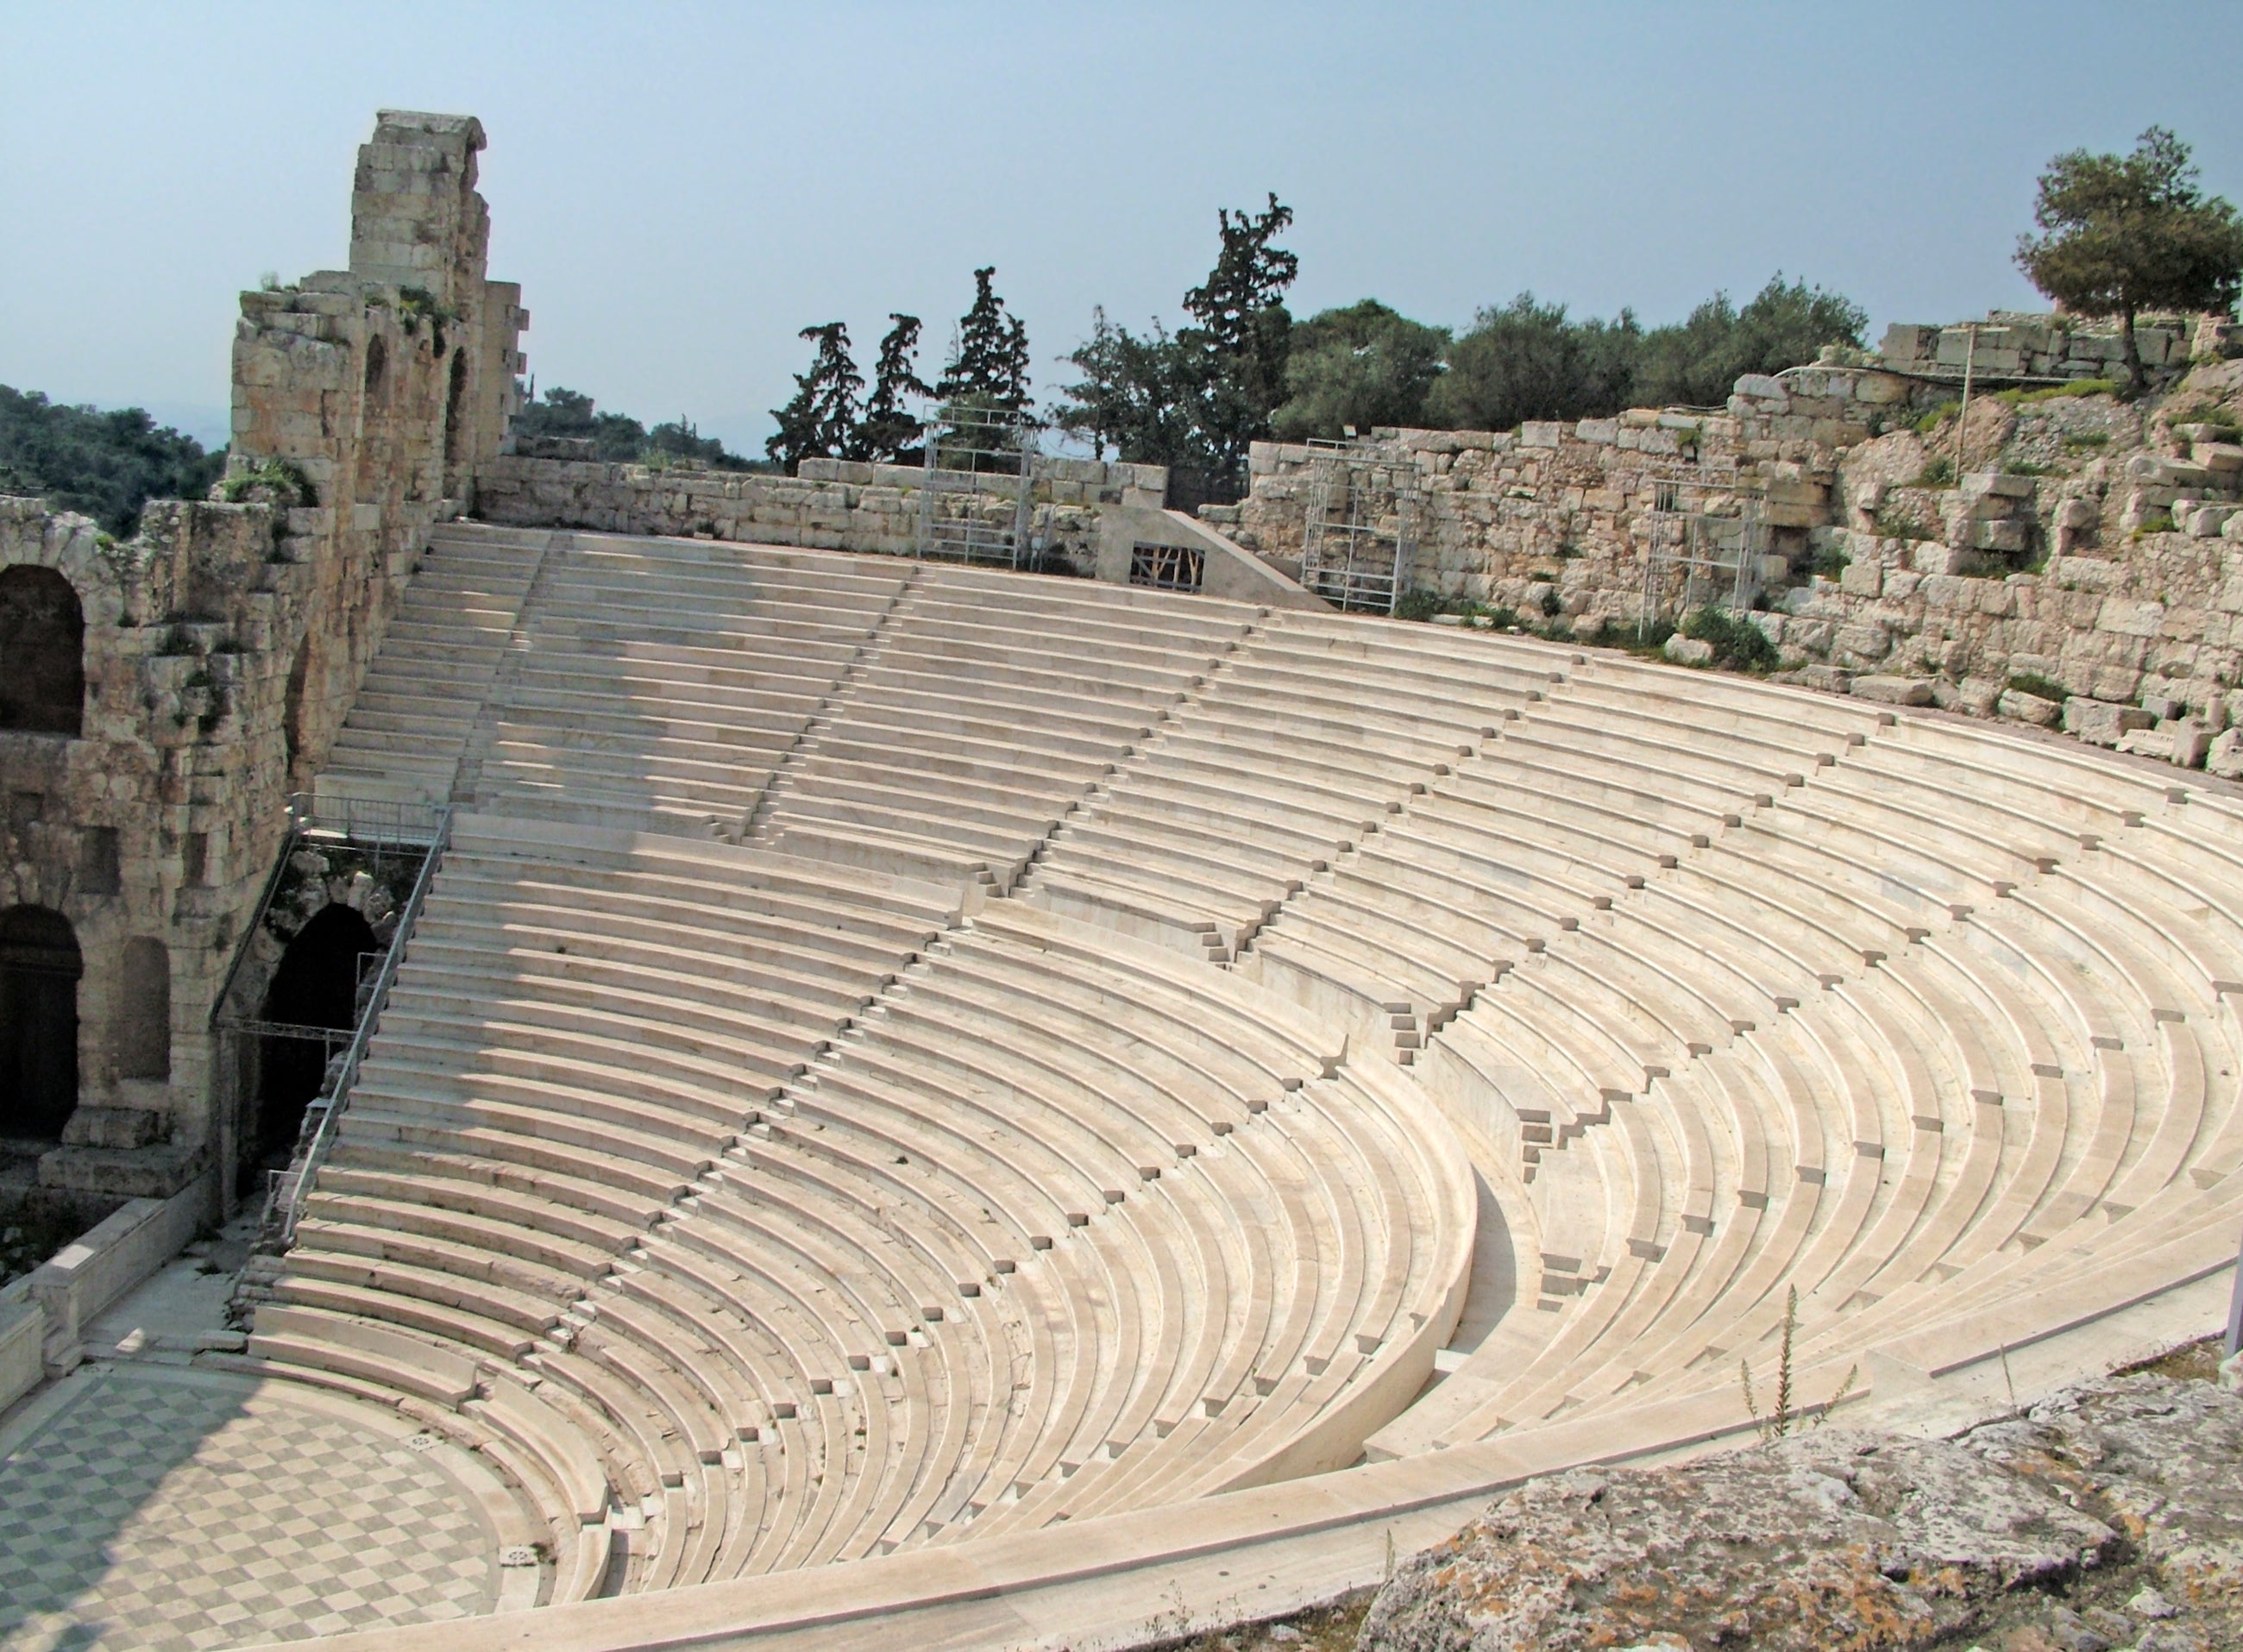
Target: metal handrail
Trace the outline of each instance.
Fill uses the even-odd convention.
[[[374,981],[365,1008],[340,1061],[340,1068],[324,1095],[310,1104],[320,1113],[302,1163],[287,1189],[279,1237],[281,1250],[291,1244],[304,1200],[333,1143],[339,1118],[347,1106],[367,1046],[378,1026],[389,991],[448,843],[454,811],[441,806],[433,836]]]
[[[286,805],[288,824],[282,845],[249,921],[242,934],[232,959],[211,1010],[210,1025],[213,1030],[222,1030],[221,1024],[255,937],[263,925],[306,827],[305,817],[299,812],[299,799],[305,794],[291,794]]]

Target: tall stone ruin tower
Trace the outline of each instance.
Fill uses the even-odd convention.
[[[238,954],[228,1008],[256,1016],[283,947],[267,929],[244,940],[286,834],[286,800],[322,762],[425,546],[429,526],[470,506],[478,470],[503,450],[518,400],[520,288],[486,279],[488,211],[475,185],[483,129],[471,118],[385,110],[357,158],[349,267],[243,296],[232,354],[232,441],[226,475],[208,501],[152,502],[128,543],[32,500],[0,500],[0,676],[31,671],[57,692],[0,705],[0,1205],[44,1199],[93,1217],[122,1198],[207,1188],[213,1213],[253,1172],[271,1120],[259,1120],[258,1041],[214,1033],[215,1003]]]

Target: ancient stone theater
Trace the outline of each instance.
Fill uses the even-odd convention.
[[[219,1649],[320,1636],[363,1652],[733,1644],[1118,1647],[1277,1615],[1372,1581],[1528,1475],[1748,1440],[1769,1409],[1938,1433],[2218,1326],[2243,1224],[2243,791],[2220,775],[2237,669],[2219,560],[2243,450],[2143,416],[2080,461],[2011,469],[1997,431],[1909,532],[1905,408],[1948,393],[1939,329],[1739,388],[1728,407],[1489,433],[1377,432],[1345,448],[1259,447],[1245,502],[1180,513],[1157,467],[1025,455],[1007,469],[805,462],[801,476],[616,465],[511,433],[527,367],[521,289],[488,278],[475,119],[386,111],[356,159],[348,266],[241,297],[228,469],[209,498],[154,504],[129,543],[33,500],[0,500],[0,1127],[10,1199],[77,1216],[84,1235],[1,1294],[0,1647]],[[1725,592],[1781,652],[1780,681],[1589,644],[1675,601],[1674,582]],[[2094,372],[2109,341],[2024,320],[1974,329],[1977,374]],[[2217,377],[2233,340],[2179,320],[2151,361]],[[1472,595],[1460,624],[1388,617],[1405,586]]]

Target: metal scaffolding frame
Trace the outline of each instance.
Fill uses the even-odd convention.
[[[1034,425],[1026,415],[999,409],[952,408],[940,414],[927,432],[915,550],[917,556],[1019,569],[1031,567],[1035,555],[1031,532],[1035,459]],[[984,484],[994,476],[1014,483],[1010,520],[986,520],[980,505],[993,494]],[[959,509],[945,509],[946,500],[960,501]]]
[[[1166,590],[1196,592],[1201,590],[1204,576],[1205,551],[1201,549],[1173,545],[1141,543],[1132,545],[1128,583]]]
[[[1395,445],[1369,442],[1341,442],[1311,440],[1309,504],[1303,524],[1301,584],[1344,610],[1391,613],[1404,588],[1420,529],[1425,501],[1424,469],[1418,456]]]
[[[1674,591],[1674,611],[1678,618],[1701,607],[1725,607],[1735,614],[1750,611],[1760,591],[1762,560],[1771,539],[1756,487],[1742,478],[1734,465],[1711,467],[1702,462],[1664,467],[1652,472],[1653,502],[1648,514],[1648,539],[1639,634],[1665,610],[1667,592]],[[1687,508],[1687,492],[1698,494],[1697,508]]]

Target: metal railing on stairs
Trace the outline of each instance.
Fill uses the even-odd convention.
[[[320,1095],[307,1103],[303,1143],[294,1164],[273,1177],[260,1231],[269,1249],[285,1251],[292,1242],[304,1201],[332,1148],[340,1118],[347,1108],[369,1043],[378,1031],[384,1007],[450,839],[454,812],[449,806],[386,804],[341,808],[327,803],[306,813],[311,825],[292,834],[291,844],[327,835],[341,841],[415,848],[422,853],[421,864],[388,942],[370,980],[362,985],[357,1022],[340,1057],[328,1064]]]

